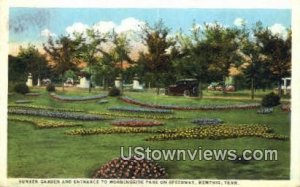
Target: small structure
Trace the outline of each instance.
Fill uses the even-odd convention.
[[[115,82],[115,86],[116,88],[121,89],[122,85],[121,79],[122,81],[121,75],[118,76],[120,77],[116,77]]]
[[[33,74],[29,73],[28,78],[26,84],[28,87],[32,87],[33,86],[32,75]]]
[[[78,87],[81,88],[89,88],[90,83],[90,79],[89,81],[86,77],[81,77],[80,80],[80,84],[76,86]]]
[[[139,77],[137,75],[137,73],[133,79],[133,89],[136,90],[143,90],[143,86],[141,85],[140,85],[139,81]]]
[[[41,85],[41,81],[39,77],[38,79],[37,86],[40,87]]]
[[[287,78],[282,78],[282,82],[281,89],[283,90],[283,94],[286,95],[291,93],[291,77],[285,77]]]

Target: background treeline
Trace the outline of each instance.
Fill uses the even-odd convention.
[[[27,74],[32,72],[34,84],[38,78],[48,78],[57,83],[65,81],[69,77],[76,79],[79,74],[83,72],[91,78],[94,85],[99,85],[105,88],[112,86],[116,77],[119,76],[129,85],[136,74],[147,87],[163,88],[182,78],[194,78],[198,80],[201,88],[212,82],[225,82],[225,77],[234,76],[236,89],[252,89],[250,90],[273,88],[277,86],[281,90],[281,78],[291,75],[291,29],[287,30],[288,35],[275,34],[258,21],[251,29],[244,25],[237,27],[225,27],[218,23],[199,25],[193,24],[190,33],[184,33],[180,31],[175,34],[161,21],[153,25],[147,24],[141,28],[140,33],[135,33],[135,38],[133,43],[129,33],[117,33],[113,31],[106,33],[100,33],[92,29],[87,29],[85,33],[75,33],[71,35],[63,35],[54,38],[49,37],[47,42],[43,44],[44,53],[40,52],[35,46],[29,44],[25,49],[21,47],[17,56],[9,56],[9,81],[14,82],[26,81]],[[136,58],[132,58],[131,52],[136,49],[134,42],[141,42],[146,48],[140,51]],[[83,68],[82,64],[87,64]]]

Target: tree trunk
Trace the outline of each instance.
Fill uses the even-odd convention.
[[[203,82],[199,81],[198,89],[200,90],[198,90],[199,94],[199,98],[202,99],[203,97],[202,83]]]
[[[64,73],[62,73],[62,91],[64,91]]]
[[[253,101],[254,97],[254,78],[251,78],[251,98]]]
[[[223,84],[224,82],[223,89],[223,94],[226,94],[226,85],[225,84],[226,78],[227,77],[223,76]]]
[[[160,88],[158,87],[156,87],[156,93],[158,96],[160,92]]]
[[[281,85],[281,79],[279,79],[278,84],[278,95],[280,98],[282,94],[280,93],[282,92]]]
[[[91,93],[91,88],[92,90],[91,86],[92,88],[91,84],[92,86],[91,79],[92,75],[91,74],[91,67],[89,67],[89,76],[90,74],[89,83],[89,93]]]
[[[123,84],[123,60],[121,57],[121,76],[120,74],[121,81],[120,79],[121,83],[121,93],[122,95],[124,91]]]

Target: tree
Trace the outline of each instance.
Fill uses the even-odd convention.
[[[285,37],[279,34],[273,34],[268,28],[264,28],[261,23],[257,23],[256,25],[256,29],[254,33],[260,48],[262,52],[266,57],[265,61],[266,60],[268,64],[268,66],[274,78],[278,83],[278,95],[281,96],[281,79],[286,76],[290,76],[291,70],[291,31],[289,28],[287,37]]]
[[[128,63],[132,63],[132,61],[130,57],[129,58],[130,49],[129,45],[129,41],[126,35],[127,34],[121,33],[123,34],[117,34],[117,33],[113,31],[112,36],[112,42],[114,45],[114,46],[110,53],[112,57],[112,59],[115,63],[117,66],[117,63],[121,63],[119,64],[121,83],[121,93],[123,93],[123,72],[124,68],[123,65],[125,61]]]
[[[208,65],[208,70],[210,73],[210,75],[221,80],[225,83],[225,79],[229,74],[229,69],[232,65],[240,63],[240,57],[238,53],[239,46],[239,42],[238,38],[239,34],[239,30],[235,28],[230,28],[222,26],[218,22],[213,24],[206,24],[204,33],[203,31],[203,36],[204,40],[202,42],[202,46],[203,44],[205,50],[206,50],[205,54]],[[225,93],[225,89],[224,90]]]
[[[170,68],[171,60],[170,55],[167,51],[169,48],[175,44],[175,42],[167,38],[170,31],[170,29],[166,27],[162,21],[161,20],[152,27],[148,24],[145,25],[142,29],[142,39],[144,44],[147,48],[148,50],[146,54],[144,54],[144,60],[145,66],[147,70],[148,71],[153,74],[153,77],[155,81],[157,90],[157,96],[159,93],[159,84],[163,83],[162,82],[162,79],[165,73],[167,73]]]
[[[241,30],[240,46],[240,50],[243,64],[240,66],[242,66],[242,70],[247,79],[248,82],[250,82],[251,96],[252,101],[254,98],[254,92],[260,80],[265,79],[265,77],[267,70],[266,65],[264,62],[264,57],[261,53],[261,51],[257,43],[254,39],[250,39],[249,37],[250,35],[250,31],[246,30],[245,25]]]
[[[50,57],[53,69],[56,73],[60,74],[62,78],[62,87],[64,91],[64,75],[67,70],[76,70],[77,68],[76,64],[77,64],[76,58],[76,54],[78,46],[80,41],[76,40],[72,41],[69,37],[65,36],[61,36],[56,40],[54,41],[52,37],[49,37],[47,44],[43,44],[43,47],[45,51],[48,55]]]
[[[192,30],[190,37],[185,35],[180,32],[177,37],[177,41],[179,45],[179,49],[173,48],[172,53],[174,57],[173,58],[172,64],[175,69],[176,74],[180,76],[176,78],[194,78],[198,80],[199,84],[199,97],[202,98],[202,83],[209,80],[208,71],[208,65],[206,55],[208,53],[206,43],[203,42],[203,33],[197,25],[193,23]]]
[[[83,38],[83,34],[75,33],[74,33],[76,37],[77,42],[79,45],[77,52],[75,56],[80,60],[82,60],[87,63],[88,69],[89,69],[89,73],[92,78],[92,69],[99,61],[100,55],[104,55],[102,54],[105,53],[102,49],[101,45],[108,40],[106,34],[102,34],[92,29],[87,29],[86,32],[87,36]],[[90,78],[89,92],[91,92],[91,84],[92,80]]]
[[[21,72],[23,74],[27,74],[31,73],[33,77],[33,81],[36,85],[38,79],[47,76],[48,72],[49,72],[48,63],[46,57],[39,52],[37,48],[33,45],[30,44],[25,48],[21,46],[18,53],[17,58],[18,65],[20,65],[20,67],[13,69],[17,70],[22,67]],[[13,64],[11,64],[10,68],[13,68]]]

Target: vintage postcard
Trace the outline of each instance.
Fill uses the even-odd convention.
[[[3,97],[5,118],[2,147],[7,154],[3,156],[5,161],[3,186],[105,186],[109,185],[136,186],[176,185],[181,186],[241,186],[248,185],[299,186],[299,164],[296,132],[297,100],[297,80],[295,59],[300,57],[295,51],[296,23],[298,18],[294,11],[292,2],[272,1],[217,1],[155,1],[151,2],[125,1],[58,1],[16,1],[3,1],[3,19],[8,24],[1,29],[7,31],[1,46],[6,71]]]

